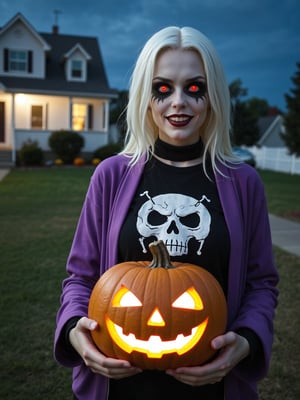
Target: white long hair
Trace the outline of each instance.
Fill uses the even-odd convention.
[[[170,49],[184,49],[196,51],[200,56],[203,63],[206,77],[209,102],[208,113],[203,130],[204,134],[201,138],[204,144],[204,168],[207,155],[210,154],[213,170],[217,171],[216,160],[225,163],[229,161],[236,161],[232,153],[230,141],[230,120],[231,110],[229,90],[222,64],[214,47],[208,38],[196,29],[188,27],[167,27],[157,32],[147,41],[138,58],[131,78],[127,111],[127,130],[125,144],[122,153],[132,157],[131,164],[135,164],[142,155],[152,153],[155,141],[158,136],[158,131],[153,119],[149,106],[152,94],[152,82],[156,60],[163,50]]]

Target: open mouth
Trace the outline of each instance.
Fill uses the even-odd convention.
[[[166,117],[168,121],[172,126],[177,127],[183,127],[187,125],[188,125],[192,118],[191,116],[185,115],[172,115],[167,117]]]
[[[177,353],[178,355],[182,355],[192,349],[200,340],[206,329],[208,322],[208,317],[199,325],[193,328],[190,335],[185,336],[179,333],[175,339],[164,341],[158,335],[153,335],[147,340],[137,339],[133,332],[127,335],[123,333],[123,328],[111,321],[106,315],[106,324],[110,335],[116,344],[121,348],[128,353],[135,351],[146,354],[150,358],[160,358],[166,354]]]

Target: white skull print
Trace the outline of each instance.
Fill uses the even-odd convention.
[[[188,253],[188,242],[193,238],[200,244],[197,253],[200,256],[204,241],[210,231],[211,217],[209,211],[202,203],[205,199],[208,203],[210,201],[206,196],[202,196],[201,201],[192,197],[175,193],[162,194],[151,198],[146,190],[141,196],[147,195],[148,199],[140,208],[138,212],[136,227],[141,236],[139,240],[145,254],[146,250],[144,244],[144,239],[153,236],[158,240],[162,240],[166,246],[171,256],[180,256]]]

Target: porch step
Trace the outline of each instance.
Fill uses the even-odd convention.
[[[12,151],[10,150],[6,150],[0,149],[0,166],[1,168],[6,167],[10,167],[14,166],[14,163],[12,159]]]

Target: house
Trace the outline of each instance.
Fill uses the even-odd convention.
[[[91,153],[97,148],[109,143],[110,139],[109,122],[109,109],[110,101],[117,97],[117,92],[109,87],[97,38],[60,34],[56,25],[51,33],[38,33],[20,12],[18,13],[0,29],[0,165],[14,165],[16,161],[16,152],[21,148],[23,143],[30,139],[38,142],[39,146],[46,152],[51,150],[48,146],[48,139],[51,132],[62,129],[78,131],[84,138],[85,144],[82,152]]]
[[[258,122],[258,126],[260,134],[260,138],[256,144],[256,146],[261,147],[286,147],[281,135],[284,131],[283,116],[279,115],[271,115],[259,118]]]

